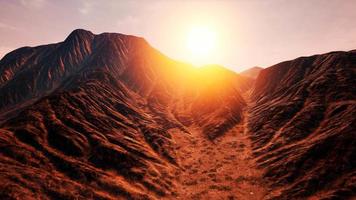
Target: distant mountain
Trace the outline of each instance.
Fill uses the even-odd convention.
[[[251,98],[253,105],[250,110],[249,124],[254,153],[257,157],[258,164],[266,170],[264,176],[270,182],[273,189],[280,192],[274,195],[276,199],[303,199],[308,196],[313,196],[319,199],[346,199],[355,194],[356,182],[356,162],[355,158],[356,152],[356,50],[347,52],[333,52],[325,54],[298,58],[294,60],[283,62],[263,70],[258,77]]]
[[[249,77],[254,78],[254,79],[258,77],[259,73],[263,70],[263,68],[255,66],[255,67],[250,68],[239,73],[239,74]]]
[[[199,125],[208,138],[213,139],[241,120],[241,112],[245,103],[239,92],[247,87],[239,75],[216,66],[197,69],[191,66],[169,59],[151,47],[144,39],[127,35],[112,33],[105,33],[97,35],[85,30],[78,29],[72,32],[63,42],[35,47],[23,47],[7,54],[0,62],[0,121],[0,166],[2,170],[0,177],[0,195],[2,199],[10,198],[99,199],[143,199],[169,195],[174,190],[173,173],[178,166],[169,129],[177,129],[187,133],[187,126]]]

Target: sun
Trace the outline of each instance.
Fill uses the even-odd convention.
[[[201,66],[207,64],[211,64],[211,58],[215,52],[217,40],[217,35],[216,30],[215,32],[213,28],[206,26],[194,26],[188,31],[186,45],[187,51],[188,49],[190,59],[189,59],[191,63],[197,66]]]

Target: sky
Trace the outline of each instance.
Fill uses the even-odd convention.
[[[208,26],[216,32],[217,38],[217,44],[213,55],[209,56],[209,62],[222,65],[238,72],[245,69],[255,66],[267,67],[280,62],[298,57],[323,53],[339,50],[348,51],[356,48],[356,0],[300,0],[296,1],[288,0],[197,0],[193,1],[183,0],[126,0],[102,0],[98,1],[90,0],[0,0],[0,58],[9,52],[23,46],[34,46],[63,41],[72,30],[79,28],[87,29],[97,34],[104,32],[116,32],[144,37],[152,46],[171,58],[189,62],[189,53],[186,48],[187,32],[195,26]]]

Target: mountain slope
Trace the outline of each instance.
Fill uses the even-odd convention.
[[[207,138],[213,139],[241,121],[241,113],[245,103],[239,93],[243,90],[236,81],[242,84],[244,80],[234,73],[218,67],[198,69],[169,59],[151,47],[141,38],[119,34],[107,33],[96,35],[84,30],[75,30],[63,42],[35,47],[26,47],[11,52],[0,61],[0,92],[1,96],[0,103],[0,137],[1,141],[0,162],[1,171],[0,198],[34,198],[51,199],[56,198],[71,199],[75,198],[84,199],[152,199],[169,195],[175,190],[174,173],[180,166],[177,162],[169,129],[181,130],[181,134],[189,134],[187,127],[193,124],[199,124]]]
[[[335,52],[287,61],[262,70],[257,79],[246,78],[217,65],[211,65],[199,68],[169,59],[153,48],[143,38],[113,33],[94,34],[80,29],[72,32],[63,42],[35,47],[24,47],[9,53],[0,62],[0,199],[174,199],[178,198],[307,199],[347,199],[355,196],[355,120],[356,101],[355,80],[356,52]]]
[[[241,72],[240,74],[251,78],[256,79],[261,71],[263,70],[263,68],[255,66],[255,67],[250,68]]]
[[[356,51],[348,52],[333,52],[325,54],[298,58],[294,60],[283,62],[263,70],[260,74],[256,82],[252,97],[254,104],[250,110],[251,114],[249,124],[254,153],[257,157],[259,165],[266,170],[264,177],[269,180],[273,188],[277,191],[274,196],[279,199],[304,198],[310,196],[325,199],[346,198],[354,195],[356,178],[355,161],[356,146],[355,142],[356,134],[356,83]]]

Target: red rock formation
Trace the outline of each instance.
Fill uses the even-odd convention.
[[[246,189],[238,197],[260,197],[276,199],[294,199],[311,197],[329,199],[343,199],[355,196],[355,129],[356,103],[355,78],[356,52],[335,52],[284,62],[263,70],[256,80],[238,75],[217,65],[206,66],[198,69],[186,64],[169,59],[153,48],[142,38],[120,34],[106,33],[96,35],[84,30],[74,30],[64,42],[34,47],[24,47],[7,54],[0,62],[0,199],[155,199],[193,196],[181,192],[194,190],[194,185],[205,179],[208,171],[211,179],[203,183],[198,195],[216,197],[221,193],[230,198],[235,197],[229,191],[240,191],[239,186]],[[251,135],[252,151],[263,174],[264,182],[251,157],[250,142],[246,134]],[[232,174],[222,174],[226,180],[225,185],[218,185],[220,171]],[[182,176],[187,185],[181,185],[176,175],[185,170]],[[241,94],[246,97],[254,83],[252,93],[247,105]],[[183,155],[194,155],[198,158],[189,157],[188,161],[180,163]],[[202,172],[195,168],[188,171],[190,162],[202,168]],[[200,173],[193,182],[189,181],[190,173]],[[221,153],[226,145],[230,152],[235,148],[237,152]],[[249,131],[240,121],[248,121]],[[207,192],[206,188],[212,189],[213,195]]]
[[[110,33],[96,35],[84,30],[74,30],[64,42],[36,47],[26,47],[11,52],[0,61],[0,106],[2,122],[0,128],[0,169],[0,195],[1,199],[12,198],[115,199],[119,198],[145,199],[169,195],[174,189],[173,169],[178,168],[169,129],[180,129],[182,133],[187,132],[184,124],[198,123],[206,129],[207,136],[214,137],[240,121],[240,115],[244,102],[238,91],[245,89],[235,83],[241,79],[235,73],[217,67],[198,69],[169,59],[151,47],[144,39],[132,36]],[[223,105],[233,108],[227,110]]]
[[[280,192],[275,195],[275,199],[305,198],[309,196],[314,196],[324,199],[344,199],[354,195],[356,175],[355,166],[356,140],[356,87],[356,51],[348,52],[333,52],[325,54],[298,58],[294,60],[280,63],[266,69],[261,72],[256,82],[252,97],[253,104],[249,123],[254,152],[258,159],[259,165],[265,169],[265,178],[269,180],[273,188]]]

